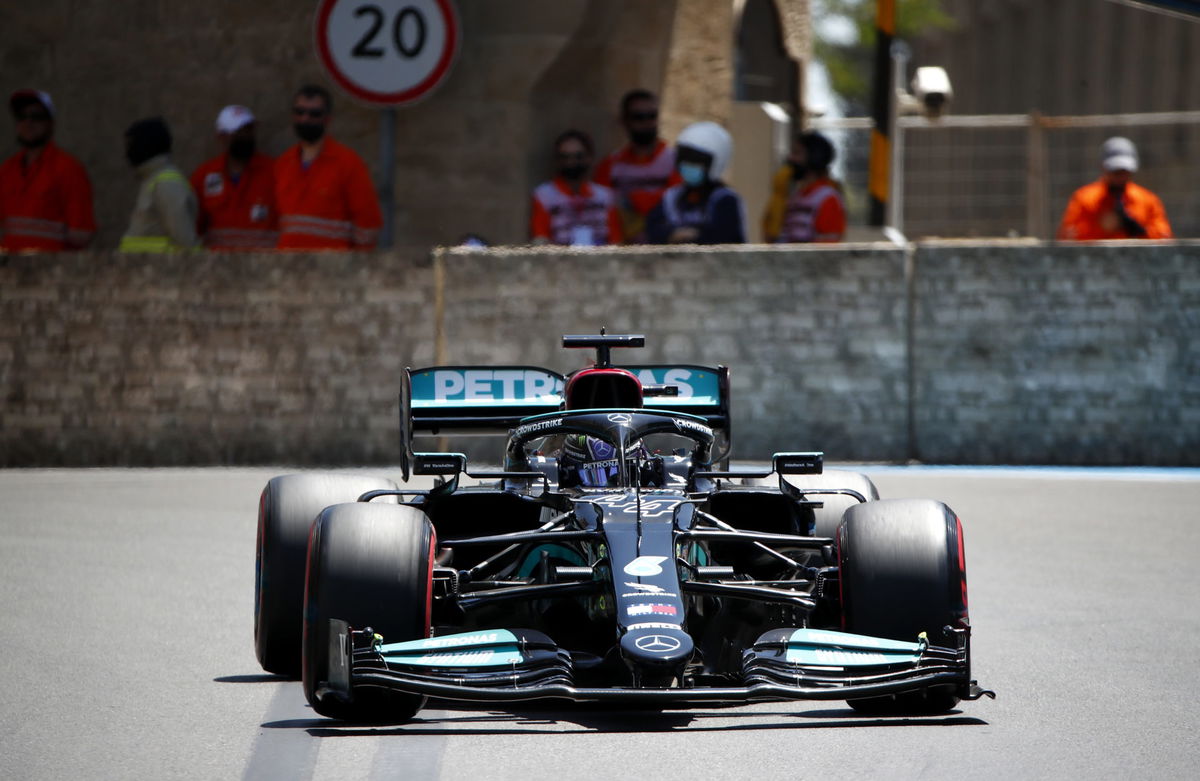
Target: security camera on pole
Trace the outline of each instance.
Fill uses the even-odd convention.
[[[384,224],[379,247],[390,247],[393,240],[396,107],[414,104],[433,92],[447,77],[456,56],[460,42],[460,29],[456,10],[451,0],[319,0],[314,27],[315,45],[320,61],[338,86],[353,98],[381,108],[380,199],[384,214]]]

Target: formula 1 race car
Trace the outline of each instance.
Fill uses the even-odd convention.
[[[255,627],[257,656],[266,671],[302,676],[306,698],[318,714],[353,721],[402,721],[416,714],[428,697],[496,703],[548,699],[664,707],[776,700],[846,700],[854,709],[875,714],[939,713],[990,693],[972,681],[963,537],[960,521],[946,505],[932,500],[883,500],[866,475],[824,469],[821,452],[780,452],[759,472],[729,471],[730,425],[728,369],[689,365],[613,366],[611,349],[643,346],[641,335],[564,336],[564,346],[596,349],[596,364],[567,376],[529,366],[447,366],[405,371],[401,393],[402,475],[438,475],[431,490],[400,488],[392,481],[344,474],[294,475],[272,478],[261,497],[258,532]],[[507,434],[502,471],[473,470],[462,453],[413,453],[414,435]]]

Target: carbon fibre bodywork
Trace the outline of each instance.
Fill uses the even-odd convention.
[[[865,477],[839,485],[837,473],[824,473],[820,452],[778,453],[766,470],[731,472],[714,466],[729,450],[728,372],[721,367],[641,367],[642,377],[655,380],[644,407],[561,409],[561,377],[530,367],[438,367],[406,373],[401,403],[404,473],[440,475],[433,489],[369,490],[359,502],[390,501],[419,510],[433,533],[429,583],[412,586],[429,601],[425,637],[382,637],[369,621],[353,625],[337,615],[326,616],[328,647],[318,649],[328,663],[311,687],[310,700],[319,712],[345,713],[367,691],[493,702],[551,699],[672,706],[795,699],[905,705],[904,710],[944,710],[960,700],[990,695],[972,680],[961,525],[945,505],[881,502]],[[474,470],[462,453],[415,453],[414,434],[495,431],[507,435],[503,470]],[[552,445],[566,435],[603,441],[612,453],[612,483],[599,487],[574,484]],[[920,549],[876,587],[861,563],[896,542]],[[934,605],[897,624],[878,623],[862,606],[907,608],[879,588]],[[570,337],[591,346],[623,346],[603,337]],[[845,520],[818,523],[827,509]],[[670,379],[694,381],[687,389],[671,388]],[[901,521],[878,523],[891,509]]]

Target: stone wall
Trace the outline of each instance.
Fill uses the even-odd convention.
[[[1047,244],[919,245],[910,252],[885,244],[836,247],[578,250],[535,249],[449,250],[434,253],[211,255],[139,257],[116,255],[0,256],[0,465],[259,463],[389,463],[396,459],[396,396],[402,366],[441,363],[526,363],[570,371],[588,357],[557,346],[560,334],[575,331],[645,332],[648,344],[630,360],[731,365],[735,458],[763,458],[778,449],[818,448],[832,460],[1004,463],[1200,465],[1200,242],[1171,245],[1056,246]]]
[[[1105,245],[1032,245],[1020,249],[949,244],[921,246],[916,253],[914,339],[914,458],[940,463],[1200,464],[1200,248],[1197,244],[1149,246],[1123,242]]]
[[[432,361],[428,258],[397,254],[349,255],[332,254],[239,256],[215,254],[141,257],[114,254],[0,257],[0,465],[386,462],[396,457],[397,376],[404,365]]]

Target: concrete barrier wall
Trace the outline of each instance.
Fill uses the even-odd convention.
[[[637,362],[723,363],[732,367],[735,458],[761,458],[781,449],[822,448],[832,460],[957,462],[1200,465],[1200,242],[1171,245],[1056,246],[1036,244],[922,245],[906,250],[883,244],[816,248],[714,248],[688,251],[520,249],[348,255],[0,256],[0,465],[259,463],[389,463],[397,459],[396,398],[402,366],[442,363],[527,363],[570,371],[588,358],[557,346],[563,332],[644,331],[649,345],[628,357]]]
[[[1200,465],[1200,245],[1148,245],[1123,242],[1117,245],[1034,246],[1021,249],[965,245],[921,246],[916,251],[914,338],[914,458],[941,463],[1167,464]]]
[[[396,459],[397,377],[404,364],[430,362],[433,335],[428,259],[391,255],[201,255],[153,256],[90,255],[0,257],[0,464],[15,465],[383,462]]]

